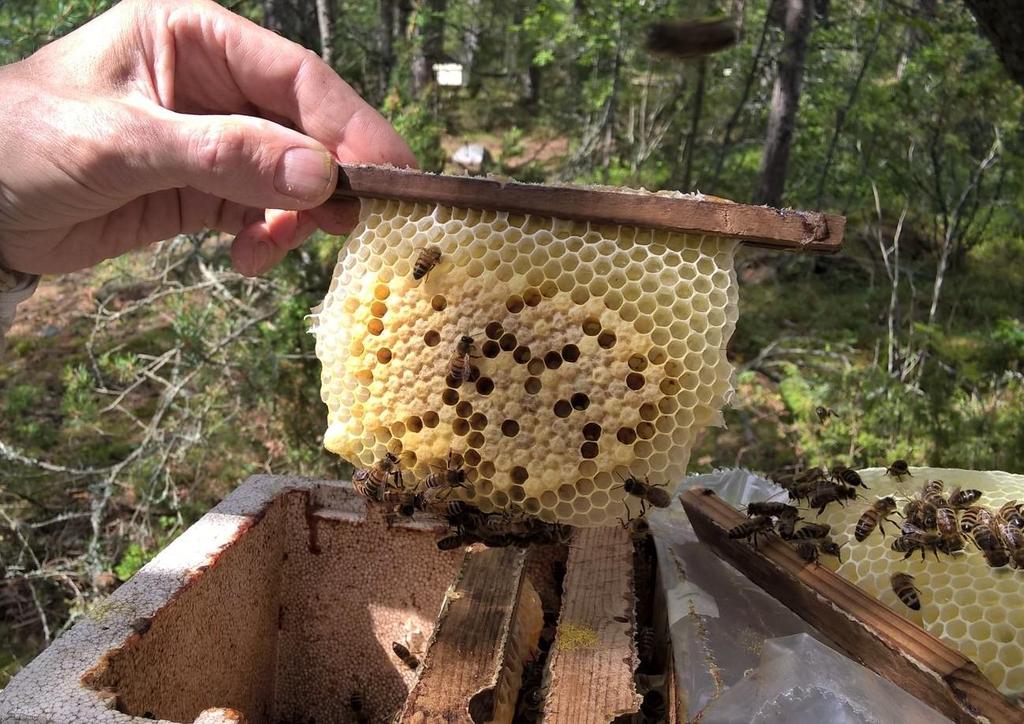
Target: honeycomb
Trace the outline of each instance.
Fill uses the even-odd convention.
[[[955,486],[983,491],[977,504],[996,509],[1009,500],[1024,500],[1024,475],[931,468],[910,468],[912,476],[901,481],[885,475],[884,467],[859,471],[869,490],[862,492],[869,500],[857,500],[842,508],[836,504],[829,505],[822,516],[802,512],[806,520],[831,524],[835,540],[843,544],[843,561],[835,571],[976,662],[986,676],[1006,695],[1024,694],[1024,571],[1009,567],[989,568],[981,552],[969,542],[964,551],[951,556],[940,554],[938,561],[930,551],[923,563],[919,551],[904,561],[903,554],[891,550],[901,518],[892,515],[896,527],[887,524],[884,540],[877,528],[860,544],[854,540],[854,527],[866,507],[878,496],[896,495],[901,511],[907,497],[916,495],[927,480],[942,479],[947,493]],[[903,604],[890,587],[890,575],[897,572],[911,573],[921,598],[921,609],[916,612]],[[822,563],[834,567],[829,557],[822,557]]]
[[[324,445],[358,467],[370,467],[389,451],[398,456],[407,489],[451,463],[463,466],[469,486],[458,494],[485,512],[512,509],[550,521],[597,527],[639,513],[638,501],[624,492],[621,481],[630,475],[673,490],[683,478],[694,436],[701,427],[722,422],[720,409],[732,396],[732,368],[724,352],[738,316],[733,258],[737,242],[731,239],[412,203],[363,201],[361,222],[340,254],[328,295],[312,316],[328,418]],[[461,384],[446,378],[449,362],[462,335],[472,336],[472,376]],[[442,259],[423,279],[411,274],[423,249],[436,245]]]

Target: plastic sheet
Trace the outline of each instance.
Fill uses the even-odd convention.
[[[705,712],[701,720],[703,724],[771,723],[802,724],[936,724],[950,721],[897,686],[805,634],[765,641],[759,665],[756,670],[725,692]]]
[[[681,505],[648,513],[665,587],[677,682],[689,721],[701,714],[703,723],[715,712],[715,722],[785,721],[789,724],[831,722],[944,722],[948,720],[882,678],[831,649],[816,630],[725,562],[698,540]],[[788,500],[785,490],[749,471],[738,469],[688,477],[683,489],[698,485],[711,489],[729,503],[740,508],[753,500]],[[929,719],[871,718],[893,706],[888,686],[927,711]],[[801,651],[814,652],[818,660],[829,662],[827,678],[819,675],[813,667],[798,670],[789,651],[796,645],[790,641],[798,642]],[[878,701],[858,702],[850,696],[864,697],[865,692],[879,696]],[[741,715],[742,699],[750,709]]]

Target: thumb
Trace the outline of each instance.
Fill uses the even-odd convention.
[[[189,115],[168,112],[163,125],[164,140],[153,152],[157,164],[163,166],[179,187],[187,186],[242,205],[259,208],[306,209],[323,204],[334,190],[337,179],[337,166],[327,149],[314,139],[270,121],[249,116]]]

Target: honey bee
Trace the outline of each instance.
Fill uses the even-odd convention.
[[[998,529],[1003,542],[1011,557],[1016,568],[1020,568],[1024,567],[1024,532],[1018,527],[1002,521],[998,525]]]
[[[349,707],[352,712],[354,721],[358,724],[369,724],[370,720],[369,716],[364,711],[364,701],[361,692],[357,691],[353,691],[350,696],[349,703]]]
[[[1001,506],[996,515],[999,520],[1009,525],[1019,529],[1024,530],[1024,517],[1021,513],[1016,500],[1012,500]]]
[[[841,546],[830,539],[826,539],[818,543],[821,552],[834,557],[840,562],[842,562],[841,555]]]
[[[883,521],[895,525],[889,516],[896,512],[897,505],[894,497],[890,495],[878,499],[867,508],[857,522],[854,535],[856,540],[860,542],[866,539],[877,526],[884,537],[884,528]]]
[[[399,642],[392,642],[392,649],[397,658],[409,668],[413,670],[417,669],[420,664],[420,660],[411,653],[407,646]]]
[[[427,489],[431,490],[444,487],[449,490],[456,487],[465,487],[466,474],[461,465],[452,467],[453,454],[450,450],[445,469],[439,472],[432,472],[425,477],[424,484]]]
[[[656,689],[650,689],[644,694],[640,709],[644,722],[662,722],[667,721],[666,717],[667,709],[664,695]]]
[[[419,280],[424,278],[429,272],[435,268],[440,261],[442,256],[441,250],[436,246],[428,245],[421,250],[414,265],[412,275],[414,280]]]
[[[796,507],[780,502],[762,501],[749,503],[746,508],[746,512],[748,516],[759,515],[767,515],[779,517],[788,516],[797,516],[799,511]]]
[[[894,542],[891,547],[893,551],[905,553],[904,559],[909,558],[915,550],[920,550],[923,561],[927,550],[931,549],[937,560],[939,551],[942,547],[942,540],[938,534],[926,531],[908,522],[903,524],[900,535]]]
[[[978,500],[982,495],[981,491],[973,489],[962,490],[958,485],[951,492],[949,498],[949,502],[952,507],[958,509],[966,508]]]
[[[777,530],[780,536],[785,539],[791,539],[795,532],[795,527],[800,518],[795,514],[787,514],[779,516],[777,523]]]
[[[386,492],[384,498],[384,502],[388,504],[402,516],[410,519],[416,511],[425,511],[426,505],[424,494],[406,490],[392,490]]]
[[[855,488],[841,484],[827,483],[819,486],[809,498],[809,505],[813,508],[818,508],[818,515],[822,514],[829,503],[837,502],[842,506],[844,500],[854,500],[857,496],[857,492]]]
[[[464,382],[469,380],[472,374],[472,365],[470,361],[473,356],[474,338],[468,335],[462,335],[456,344],[456,348],[448,362],[446,372],[447,379],[451,381],[455,386],[459,386]]]
[[[646,475],[643,482],[631,475],[624,479],[621,486],[627,494],[639,498],[641,502],[641,509],[640,516],[644,516],[647,504],[659,508],[668,508],[671,503],[671,497],[668,491],[664,489],[667,484],[652,484]]]
[[[937,530],[944,543],[947,552],[959,551],[964,549],[964,543],[955,511],[951,508],[947,507],[941,507],[937,509]]]
[[[903,514],[909,524],[916,526],[925,530],[934,530],[937,525],[937,510],[934,505],[923,500],[915,498],[907,502],[904,508]]]
[[[976,545],[982,552],[989,566],[995,568],[1007,565],[1010,559],[1009,554],[1000,536],[997,524],[993,523],[976,525],[972,532],[972,536]]]
[[[800,557],[808,563],[817,563],[819,558],[819,550],[815,541],[802,541],[795,546],[796,551]]]
[[[832,469],[831,474],[833,479],[853,487],[861,487],[868,489],[858,472],[854,469],[842,466],[837,466]]]
[[[995,522],[995,518],[992,513],[988,509],[981,506],[971,506],[964,510],[961,516],[961,531],[965,533],[972,533],[975,528],[981,525],[990,525]]]
[[[921,609],[920,594],[915,585],[914,577],[906,573],[898,572],[892,574],[890,581],[892,590],[896,595],[906,606],[915,611]]]
[[[631,541],[638,542],[646,540],[650,534],[650,527],[645,517],[636,517],[627,521],[620,518],[618,519],[623,528],[627,529]]]
[[[650,665],[654,658],[656,650],[656,638],[654,629],[649,626],[641,626],[638,631],[636,637],[637,652],[641,665]]]
[[[454,550],[461,547],[477,542],[480,538],[472,534],[464,532],[458,532],[445,536],[438,540],[436,544],[438,549],[442,551]]]
[[[815,484],[826,479],[825,473],[819,468],[813,468],[799,472],[791,472],[777,471],[771,475],[771,479],[781,487],[791,492],[796,488],[810,484]]]
[[[823,406],[816,406],[815,412],[821,424],[825,425],[830,417],[834,417],[839,418],[839,415],[833,409]]]
[[[944,485],[942,480],[930,480],[925,483],[922,494],[924,500],[937,508],[948,508],[950,504],[943,494]]]
[[[368,468],[356,470],[352,477],[352,484],[357,493],[373,501],[382,502],[384,498],[384,494],[389,485],[393,483],[397,487],[402,488],[401,472],[398,468],[399,458],[389,451],[383,459]]]
[[[830,534],[831,526],[827,524],[806,524],[794,532],[793,538],[798,540],[817,539],[824,539]]]
[[[766,536],[775,530],[771,516],[758,515],[734,527],[727,532],[728,537],[732,539],[747,538],[751,538],[756,551],[757,548],[757,536],[762,535]]]
[[[906,460],[900,459],[896,459],[891,465],[886,468],[886,475],[897,478],[897,480],[902,480],[903,476],[912,477],[912,475],[909,470],[909,466]]]

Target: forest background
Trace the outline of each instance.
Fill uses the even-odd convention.
[[[839,212],[848,216],[846,251],[834,258],[810,259],[746,250],[739,259],[741,317],[729,350],[737,369],[738,393],[724,429],[707,430],[692,458],[694,471],[737,465],[765,471],[784,465],[877,465],[900,456],[915,464],[1024,472],[1024,95],[1024,10],[1011,0],[697,0],[229,0],[226,6],[318,52],[406,137],[425,169],[459,171],[448,159],[465,142],[483,143],[493,158],[489,171],[528,181],[595,182],[703,192],[742,201]],[[318,236],[266,277],[249,281],[231,271],[224,237],[208,234],[181,237],[88,271],[46,280],[14,328],[0,373],[0,685],[250,473],[268,472],[339,478],[351,471],[320,447],[327,413],[319,398],[319,367],[304,317],[326,291],[341,239]],[[0,64],[16,61],[110,7],[111,0],[4,0],[0,6]],[[741,32],[737,46],[701,61],[683,63],[649,55],[643,45],[651,21],[728,14]],[[437,88],[431,67],[442,62],[462,63],[466,86]],[[831,408],[838,416],[818,419],[817,406]]]

